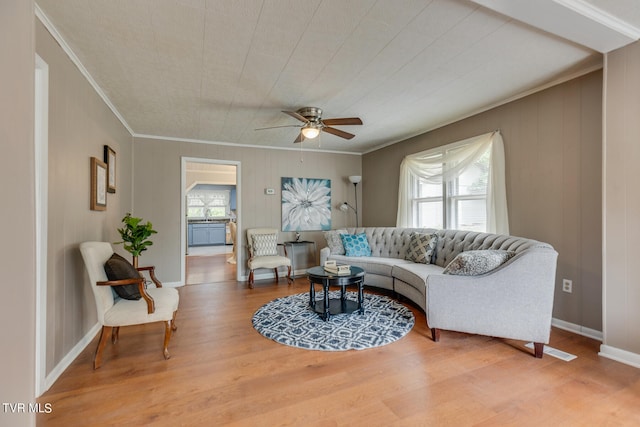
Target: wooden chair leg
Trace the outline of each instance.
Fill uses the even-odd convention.
[[[176,331],[177,329],[176,321],[175,320],[177,315],[177,311],[178,310],[174,311],[172,321],[172,331]]]
[[[94,370],[99,368],[102,363],[102,353],[105,346],[110,333],[112,332],[113,327],[102,326],[101,334],[94,358]]]
[[[113,327],[112,330],[112,344],[116,344],[118,342],[119,338],[119,327]]]
[[[252,289],[253,289],[254,281],[254,274],[253,270],[250,270],[249,278],[248,280],[249,284],[249,288]]]
[[[537,358],[541,358],[543,357],[544,347],[544,343],[534,343],[534,356]]]
[[[435,342],[439,342],[440,338],[440,330],[436,328],[431,328],[431,332],[433,341]]]
[[[292,276],[291,278],[292,268],[291,266],[288,266],[288,270],[287,279],[288,284],[291,285],[293,281]]]
[[[279,280],[278,269],[277,266],[275,269],[274,267],[275,277],[276,282],[280,281]]]
[[[170,355],[168,351],[168,347],[169,343],[172,333],[172,320],[171,322],[170,320],[165,322],[165,330],[164,343],[163,350],[164,358],[169,360],[170,356]]]

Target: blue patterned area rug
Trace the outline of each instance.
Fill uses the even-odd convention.
[[[303,293],[275,299],[256,311],[252,319],[253,326],[262,335],[279,343],[295,347],[312,350],[333,351],[360,350],[382,346],[393,342],[405,336],[413,327],[415,321],[412,311],[401,304],[385,296],[364,293],[365,314],[354,313],[332,315],[326,323],[309,306],[309,293]],[[347,292],[347,298],[356,301],[358,295],[354,292]],[[339,298],[339,291],[330,291],[330,298]],[[323,293],[316,293],[316,299],[322,299]]]

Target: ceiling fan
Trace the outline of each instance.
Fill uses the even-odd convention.
[[[346,118],[338,118],[322,119],[322,109],[315,107],[304,107],[299,109],[295,112],[291,111],[282,111],[282,112],[304,123],[301,125],[278,126],[274,127],[255,129],[257,130],[268,129],[280,127],[299,127],[301,130],[298,136],[294,141],[295,144],[301,142],[305,139],[312,139],[317,137],[321,131],[329,133],[345,139],[352,139],[355,135],[335,128],[330,126],[339,125],[337,126],[350,125],[363,125],[362,119],[356,117]]]

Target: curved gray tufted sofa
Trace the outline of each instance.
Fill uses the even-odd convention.
[[[542,357],[543,345],[549,342],[554,294],[557,253],[549,244],[530,239],[512,236],[467,231],[385,227],[347,228],[348,233],[365,233],[372,251],[372,257],[349,257],[342,255],[331,254],[328,246],[322,249],[320,255],[322,265],[327,259],[364,268],[366,272],[365,285],[391,290],[411,300],[424,310],[434,340],[438,341],[441,329],[534,342],[535,357]],[[501,249],[515,252],[515,256],[491,272],[476,276],[461,276],[442,274],[445,267],[461,252],[484,249]],[[405,259],[411,232],[437,233],[438,239],[430,264],[418,264]]]

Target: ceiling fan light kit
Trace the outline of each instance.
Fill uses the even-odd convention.
[[[313,125],[308,125],[310,126],[304,126],[301,131],[305,138],[309,139],[313,139],[317,137],[320,133],[320,129],[317,127]]]
[[[294,111],[287,111],[283,110],[282,112],[304,123],[300,126],[300,132],[294,143],[302,142],[305,139],[313,139],[317,137],[321,131],[326,132],[345,139],[352,139],[356,135],[331,127],[335,126],[362,125],[362,121],[359,117],[322,119],[322,109],[315,107],[304,107]],[[261,128],[255,130],[270,129],[268,128]],[[284,127],[282,126],[276,126],[272,128]]]

